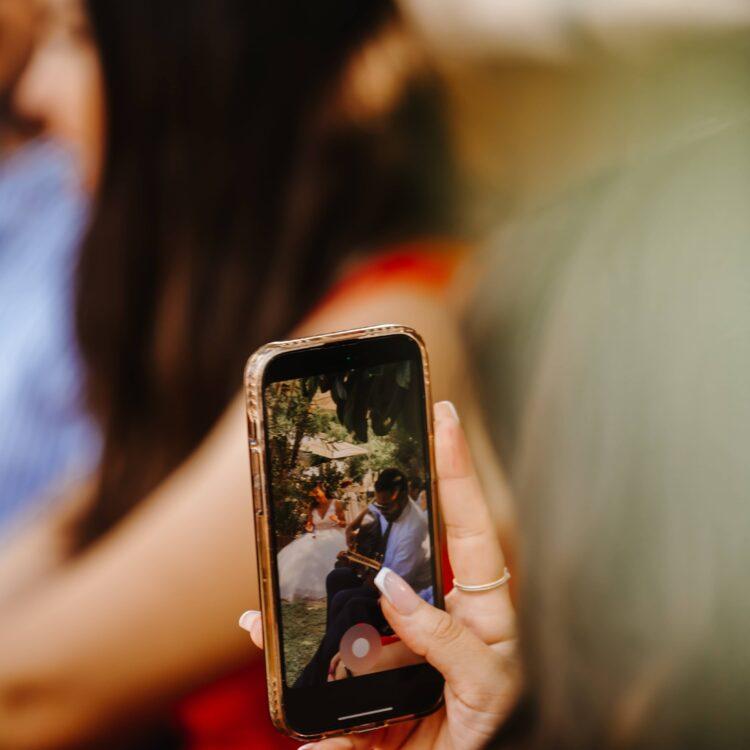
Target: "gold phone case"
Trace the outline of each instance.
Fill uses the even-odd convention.
[[[264,650],[269,707],[272,722],[279,731],[298,740],[311,741],[352,732],[370,730],[428,715],[438,708],[440,704],[433,706],[421,713],[370,722],[356,727],[336,728],[320,734],[304,735],[297,733],[287,724],[282,703],[282,658],[276,610],[274,579],[275,573],[272,557],[271,533],[268,510],[270,500],[267,475],[263,395],[263,376],[268,363],[280,353],[351,340],[363,340],[398,334],[408,336],[418,345],[422,359],[427,419],[428,459],[430,463],[433,535],[437,552],[434,556],[436,576],[435,589],[440,595],[437,600],[441,601],[443,588],[440,552],[442,548],[440,526],[435,500],[437,494],[434,449],[434,438],[431,387],[427,351],[421,336],[413,329],[400,325],[385,324],[375,326],[270,343],[257,350],[247,361],[244,374],[248,436],[259,583],[263,621]]]

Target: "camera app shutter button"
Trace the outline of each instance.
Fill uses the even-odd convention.
[[[356,673],[368,672],[374,667],[382,651],[382,645],[380,635],[376,628],[366,623],[360,623],[353,626],[346,631],[340,642],[339,651],[342,661],[349,670]]]

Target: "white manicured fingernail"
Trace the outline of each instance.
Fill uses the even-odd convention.
[[[400,614],[409,615],[415,611],[419,605],[421,601],[419,597],[413,589],[399,576],[393,571],[386,567],[382,567],[374,580],[375,584],[393,606]]]
[[[261,613],[257,611],[251,610],[244,613],[240,618],[239,623],[240,627],[249,632],[253,641],[259,648],[263,648],[263,627]]]
[[[378,572],[373,581],[376,586],[381,592],[387,596],[384,585],[385,585],[385,577],[387,573],[390,569],[384,566],[378,571]]]
[[[450,419],[456,422],[461,422],[457,411],[453,403],[449,400],[445,400],[437,403],[435,406],[435,414],[438,419]]]
[[[239,621],[239,626],[248,632],[251,632],[254,624],[260,616],[260,612],[258,611],[250,610],[245,612],[240,616]]]

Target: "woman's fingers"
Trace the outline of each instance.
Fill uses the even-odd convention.
[[[483,711],[490,710],[493,697],[502,691],[504,678],[503,661],[499,655],[463,624],[446,612],[429,605],[399,576],[388,568],[382,568],[374,582],[383,594],[381,605],[384,614],[394,631],[412,651],[423,657],[442,673],[451,689],[470,707]]]
[[[259,611],[250,610],[243,613],[239,620],[240,627],[247,631],[250,635],[253,642],[258,648],[263,649],[263,632],[261,614]]]
[[[299,750],[348,750],[369,750],[373,748],[380,750],[398,750],[402,748],[414,731],[417,724],[412,722],[396,724],[390,727],[369,732],[328,739],[303,745]]]
[[[465,584],[483,584],[500,578],[504,572],[505,561],[479,481],[474,468],[465,436],[455,409],[450,402],[444,401],[435,405],[435,445],[439,495],[446,530],[450,559],[456,579]]]
[[[339,737],[306,744],[297,750],[368,750],[374,747],[380,747],[379,742],[383,735],[383,731],[379,730],[371,733]]]
[[[471,457],[466,439],[455,409],[450,402],[441,402],[435,405],[435,446],[439,496],[446,532],[450,562],[457,582],[470,585],[485,584],[501,579],[505,568],[505,560]],[[480,593],[466,593],[455,590],[450,595],[449,607],[454,614],[471,627],[482,640],[491,643],[515,637],[515,617],[507,586]]]

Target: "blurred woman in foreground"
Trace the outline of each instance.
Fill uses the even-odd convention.
[[[0,616],[0,748],[58,747],[102,736],[110,747],[190,690],[256,659],[230,621],[256,585],[243,415],[237,394],[244,359],[258,344],[273,338],[397,319],[420,328],[431,345],[437,392],[449,390],[462,361],[451,320],[436,290],[448,276],[450,262],[409,249],[343,277],[345,261],[381,250],[392,240],[424,234],[423,189],[403,162],[408,146],[393,134],[386,115],[393,102],[387,85],[373,111],[353,75],[359,61],[372,79],[372,50],[366,47],[394,17],[388,0],[315,3],[177,2],[91,0],[84,8],[71,0],[50,1],[66,32],[39,49],[18,101],[41,115],[59,112],[53,53],[63,41],[101,66],[102,92],[92,85],[85,108],[102,114],[100,129],[83,134],[85,182],[96,187],[96,210],[80,261],[77,311],[79,336],[86,363],[89,401],[103,435],[103,456],[90,493],[77,494],[43,527],[18,540],[17,549],[27,553],[33,538],[38,552],[22,566],[11,549],[2,560],[11,589]],[[266,709],[253,698],[264,690],[261,672],[234,692],[229,743],[265,742]],[[184,612],[198,605],[204,613],[199,622],[185,623]]]

